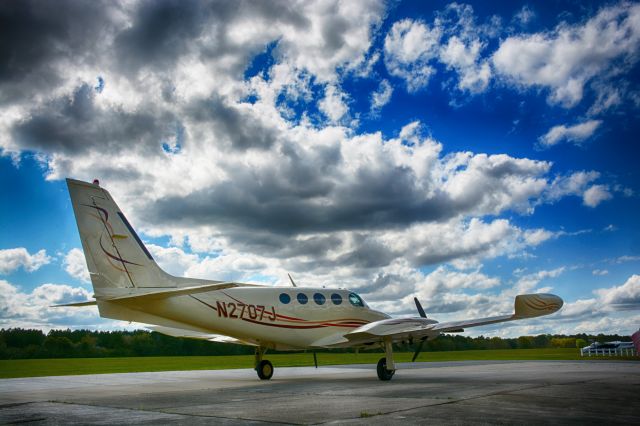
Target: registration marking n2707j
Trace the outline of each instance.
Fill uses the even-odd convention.
[[[268,311],[264,305],[256,305],[232,302],[217,301],[216,304],[218,315],[220,317],[238,319],[245,319],[262,321],[266,317],[270,321],[276,321],[275,307],[271,306]]]

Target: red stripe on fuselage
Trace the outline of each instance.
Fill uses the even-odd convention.
[[[357,328],[361,325],[341,325],[329,323],[318,324],[312,325],[294,325],[284,324],[266,323],[255,320],[253,320],[246,318],[242,318],[242,320],[252,323],[262,325],[273,327],[281,328],[300,329],[307,329],[324,328],[332,326],[334,327],[351,328]]]

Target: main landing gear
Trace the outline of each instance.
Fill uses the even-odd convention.
[[[269,380],[273,375],[274,369],[272,364],[270,361],[261,359],[266,352],[266,348],[258,347],[255,353],[255,369],[258,375],[261,380]]]
[[[393,359],[393,355],[392,342],[389,338],[384,341],[385,355],[387,356],[382,358],[378,361],[377,368],[377,374],[379,379],[383,381],[388,381],[392,378],[395,373],[395,364]]]

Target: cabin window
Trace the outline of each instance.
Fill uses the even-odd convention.
[[[334,305],[340,305],[342,302],[342,297],[339,295],[341,294],[333,293],[331,296],[331,301],[332,301]]]
[[[364,303],[362,299],[358,295],[354,293],[350,293],[349,296],[349,300],[352,305],[360,307],[364,307]]]
[[[303,293],[298,293],[297,298],[297,299],[299,303],[304,305],[305,304],[308,302],[308,297]]]
[[[315,293],[313,297],[316,304],[321,305],[323,305],[324,304],[326,300],[325,296],[320,293]]]
[[[286,304],[290,303],[291,298],[289,294],[285,293],[281,293],[283,294],[280,294],[279,299],[281,303]]]

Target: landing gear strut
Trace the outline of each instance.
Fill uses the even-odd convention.
[[[384,341],[385,353],[386,357],[379,359],[377,366],[377,370],[378,378],[383,381],[388,381],[392,378],[395,373],[395,364],[393,358],[393,354],[392,341],[388,339]]]
[[[255,369],[258,375],[261,380],[267,380],[271,379],[274,370],[273,366],[270,361],[261,359],[266,352],[266,348],[258,347],[255,353]]]

